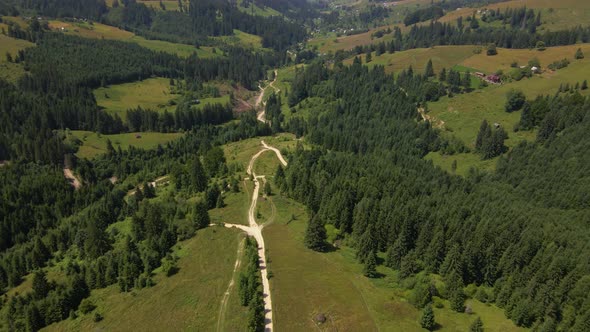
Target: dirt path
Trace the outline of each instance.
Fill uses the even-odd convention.
[[[167,175],[154,179],[156,180],[153,181],[148,183],[153,187],[155,188],[159,185],[160,185],[170,182],[164,180],[168,180],[169,176]],[[131,195],[135,194],[136,190],[134,189],[130,191],[129,191],[127,195]],[[140,185],[139,188],[142,189],[143,189],[143,185]]]
[[[273,332],[272,309],[272,301],[268,276],[266,254],[266,249],[262,232],[264,225],[259,225],[256,221],[255,212],[259,195],[260,183],[259,179],[264,179],[264,175],[257,176],[254,172],[253,168],[255,160],[263,153],[270,150],[274,151],[281,163],[286,167],[287,163],[279,150],[273,147],[268,145],[263,141],[261,141],[263,148],[252,157],[247,168],[247,172],[254,180],[254,188],[252,194],[252,200],[249,208],[248,215],[249,226],[234,224],[226,224],[223,226],[230,228],[235,227],[241,229],[249,235],[254,237],[258,244],[258,254],[260,259],[259,264],[262,276],[263,294],[265,313],[265,331]],[[219,322],[218,329],[219,331]]]
[[[71,169],[67,168],[64,168],[63,170],[65,178],[69,180],[72,185],[76,190],[80,189],[82,185],[80,181],[76,177],[73,173]]]
[[[275,87],[274,84],[276,81],[278,76],[278,72],[275,68],[274,73],[274,79],[267,87],[263,88],[259,85],[260,92],[256,100],[255,107],[258,108],[262,103],[263,107],[266,103],[262,101],[265,92],[268,87],[272,87],[274,89],[275,93],[279,93],[281,91],[280,89]],[[258,113],[257,117],[258,121],[265,123],[266,123],[265,114],[264,108]]]
[[[234,286],[237,275],[238,270],[241,264],[243,254],[244,242],[242,239],[238,245],[237,256],[232,275],[232,277],[225,293],[222,299],[220,309],[218,316],[217,327],[217,332],[221,332],[224,331],[225,317],[229,297]]]

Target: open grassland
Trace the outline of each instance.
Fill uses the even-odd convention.
[[[128,42],[132,42],[149,49],[174,54],[183,57],[187,57],[193,53],[196,52],[199,57],[206,58],[219,56],[219,54],[213,52],[213,47],[203,47],[199,48],[189,45],[181,44],[158,40],[148,40],[131,32],[107,25],[99,23],[77,22],[68,22],[53,20],[49,22],[50,29],[72,35],[75,35],[86,38],[119,40]]]
[[[439,152],[430,152],[423,158],[426,160],[430,160],[433,164],[450,173],[458,175],[465,176],[469,173],[469,169],[472,167],[476,168],[481,171],[491,172],[495,170],[496,163],[499,157],[486,160],[482,160],[480,155],[475,153],[460,153],[453,155],[444,155]],[[453,172],[452,165],[456,161],[456,169]]]
[[[509,134],[509,138],[505,143],[510,147],[515,146],[521,139],[530,139],[535,136],[529,132],[513,132],[512,130],[520,118],[520,112],[506,113],[504,107],[507,92],[512,89],[522,90],[528,98],[534,98],[539,95],[552,95],[556,93],[560,85],[565,83],[574,84],[590,78],[590,59],[576,60],[565,68],[552,72],[548,72],[526,79],[497,86],[491,86],[466,94],[457,95],[452,98],[444,97],[438,101],[429,104],[430,115],[435,118],[435,123],[443,120],[445,130],[453,134],[469,146],[473,147],[479,126],[484,118],[491,123],[498,123],[504,127]],[[587,89],[583,94],[588,95]]]
[[[128,109],[133,108],[140,107],[144,109],[149,109],[160,112],[169,111],[173,111],[177,106],[167,105],[170,100],[178,99],[180,95],[172,94],[170,90],[170,80],[163,78],[152,78],[137,82],[113,85],[107,87],[95,89],[94,94],[98,105],[102,107],[108,112],[112,114],[118,114],[121,118],[125,118],[125,114]]]
[[[36,46],[34,44],[25,40],[13,38],[7,36],[0,33],[0,63],[8,62],[6,57],[7,53],[11,55],[14,59],[17,54],[19,50],[22,50],[28,47]]]
[[[384,53],[377,57],[375,52],[372,53],[372,61],[366,65],[370,67],[378,65],[383,66],[388,73],[397,72],[412,66],[415,72],[420,73],[424,72],[428,60],[432,60],[435,72],[439,72],[443,68],[449,69],[455,65],[463,62],[473,56],[475,50],[479,47],[469,45],[467,46],[438,46],[430,48],[422,48],[393,53],[394,54]],[[352,64],[354,58],[349,58],[343,63],[348,64]],[[365,62],[365,54],[360,55],[363,62]]]
[[[250,204],[250,200],[251,190],[246,186],[245,181],[241,180],[240,183],[240,193],[226,192],[224,196],[225,207],[221,208],[216,208],[209,211],[210,217],[212,223],[227,223],[248,225],[248,211]]]
[[[132,146],[139,148],[148,149],[154,148],[159,144],[163,145],[184,135],[180,133],[156,133],[150,132],[117,134],[111,135],[103,135],[88,131],[70,131],[70,135],[65,140],[78,139],[82,144],[76,154],[79,158],[92,158],[100,154],[106,153],[107,139],[111,141],[116,150],[119,146],[123,151]]]
[[[245,48],[260,49],[262,48],[262,37],[246,33],[239,30],[234,30],[234,35],[228,36],[223,36],[213,37],[213,39],[218,40],[231,45],[235,45],[245,47]]]
[[[421,312],[407,301],[411,292],[401,287],[396,271],[378,265],[379,278],[371,279],[362,276],[362,265],[357,262],[352,248],[345,247],[326,253],[317,253],[303,247],[303,239],[308,217],[305,212],[305,207],[277,194],[273,198],[277,211],[277,220],[263,231],[269,252],[269,272],[274,276],[270,279],[274,306],[273,318],[276,330],[295,331],[310,330],[335,331],[423,331],[418,324]],[[502,310],[492,305],[484,304],[475,300],[469,300],[465,303],[473,308],[474,315],[461,314],[451,311],[448,301],[440,300],[443,304],[443,308],[435,308],[436,321],[440,326],[439,331],[467,331],[475,316],[480,316],[487,331],[523,331],[506,318]],[[327,322],[318,326],[313,320],[316,315],[321,313],[326,314]]]
[[[154,278],[156,285],[152,287],[127,293],[121,293],[116,285],[93,291],[90,298],[98,307],[94,310],[104,315],[104,320],[97,323],[92,320],[93,314],[81,315],[76,319],[63,321],[48,327],[46,331],[79,331],[83,330],[128,331],[213,331],[216,327],[219,307],[224,293],[231,278],[241,234],[236,230],[219,227],[212,227],[198,231],[194,237],[176,245],[174,251],[180,257],[178,274],[166,278],[157,268]],[[239,317],[245,318],[244,308],[236,306],[234,301],[233,309],[243,311],[235,313]],[[246,320],[238,322],[234,320],[229,326],[246,326]],[[235,314],[228,312],[228,317]],[[235,301],[238,296],[233,296]]]
[[[573,45],[554,47],[548,47],[545,51],[541,51],[525,49],[510,49],[498,48],[498,54],[494,56],[487,56],[484,51],[480,54],[473,54],[460,63],[461,65],[481,70],[487,73],[493,73],[500,69],[508,73],[511,69],[510,65],[515,61],[520,65],[526,65],[530,59],[537,58],[540,62],[542,67],[545,68],[552,63],[566,58],[572,62],[579,62],[573,58],[577,49],[581,48],[585,55],[590,56],[590,44],[579,44]],[[453,47],[448,51],[453,53]]]

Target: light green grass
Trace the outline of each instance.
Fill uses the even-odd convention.
[[[213,39],[218,40],[231,45],[237,45],[242,46],[247,48],[258,49],[262,49],[262,37],[246,33],[239,30],[234,30],[234,34],[230,36],[225,36],[213,37]]]
[[[164,6],[166,11],[177,11],[179,10],[179,6],[178,1],[170,0],[172,1],[161,1],[162,2]],[[141,3],[156,10],[162,10],[161,6],[160,5],[160,1],[150,0],[151,1],[144,1],[142,0],[138,2]]]
[[[477,46],[435,46],[437,47],[414,49],[391,54],[387,53],[377,56],[375,52],[372,53],[372,61],[366,65],[370,67],[377,65],[383,66],[388,73],[401,71],[411,66],[416,73],[423,73],[429,60],[432,60],[435,72],[439,72],[443,68],[449,69],[455,65],[459,64],[473,55]],[[352,64],[354,57],[345,60],[344,64]],[[364,54],[360,57],[365,65],[365,56]]]
[[[18,51],[30,47],[34,46],[36,45],[25,40],[13,38],[2,34],[0,34],[0,63],[7,62],[6,54],[9,53],[12,57],[14,59],[18,53]]]
[[[178,263],[179,273],[167,278],[161,272],[155,275],[156,286],[127,293],[121,293],[116,285],[93,291],[90,298],[97,306],[95,310],[105,316],[103,321],[96,323],[92,320],[93,314],[83,315],[74,320],[66,320],[48,327],[46,331],[79,331],[83,330],[134,331],[215,331],[220,303],[232,275],[240,236],[238,231],[219,227],[212,227],[198,231],[194,237],[175,246],[175,250],[181,258]],[[245,326],[246,322],[242,321],[233,325]],[[246,317],[242,311],[239,317]]]
[[[241,174],[246,178],[246,170],[252,156],[263,148],[261,141],[262,139],[268,144],[281,150],[284,149],[288,151],[293,151],[297,145],[297,141],[293,134],[283,133],[273,137],[263,137],[248,139],[228,144],[223,146],[226,159],[228,163],[236,163],[245,171]],[[270,174],[274,175],[275,167]],[[288,156],[283,155],[284,158],[288,160]]]
[[[98,105],[102,107],[108,112],[112,114],[118,114],[121,118],[125,118],[127,109],[140,107],[144,109],[149,109],[160,112],[168,111],[171,112],[177,107],[166,105],[171,100],[178,99],[180,95],[171,93],[169,79],[161,78],[152,78],[137,82],[113,85],[103,88],[95,89],[94,94]]]
[[[227,223],[248,225],[248,211],[250,204],[250,197],[251,193],[249,193],[244,181],[240,181],[240,192],[238,193],[228,192],[224,194],[224,201],[226,206],[222,208],[216,208],[209,211],[211,222],[216,223]]]
[[[165,52],[177,55],[181,57],[187,57],[193,53],[196,52],[199,57],[204,58],[216,57],[222,54],[213,52],[213,47],[203,47],[197,48],[193,46],[189,45],[157,40],[148,40],[131,32],[107,25],[99,23],[75,22],[66,22],[57,20],[53,20],[48,23],[51,30],[58,31],[62,31],[66,34],[79,36],[85,38],[118,40],[135,43],[143,47],[156,51]]]
[[[123,151],[132,146],[139,148],[148,149],[155,148],[159,144],[163,145],[184,135],[180,133],[154,133],[150,132],[117,134],[111,135],[102,135],[88,131],[70,131],[70,135],[65,140],[70,140],[76,138],[83,143],[76,154],[80,158],[92,158],[101,154],[106,153],[106,142],[109,138],[116,150],[119,146]],[[139,138],[135,137],[138,135],[142,136]]]
[[[482,160],[480,155],[473,153],[461,153],[453,155],[443,155],[439,152],[431,152],[425,156],[424,159],[431,160],[433,164],[452,174],[464,176],[468,174],[470,168],[474,167],[480,170],[490,172],[494,171],[498,157],[496,158],[486,160]],[[452,165],[455,160],[457,163],[457,167],[455,171],[452,170]]]
[[[242,0],[238,0],[237,3],[237,8],[241,11],[250,15],[267,17],[272,16],[279,16],[282,14],[281,13],[270,7],[261,7],[257,6],[254,2],[251,2],[250,5],[245,7]]]
[[[429,104],[429,113],[435,120],[435,124],[444,121],[444,129],[455,136],[472,148],[480,125],[484,118],[490,123],[499,123],[508,132],[509,138],[505,143],[510,147],[515,146],[519,141],[524,139],[529,140],[535,137],[531,132],[513,132],[512,130],[520,119],[520,112],[506,113],[504,109],[506,94],[510,89],[521,89],[530,100],[539,95],[552,95],[556,93],[560,84],[565,83],[574,84],[588,78],[590,71],[590,60],[585,59],[573,62],[567,68],[561,69],[553,73],[546,73],[516,82],[500,85],[494,85],[466,94],[457,95],[452,98],[444,97],[438,101]],[[588,95],[588,89],[582,93]]]

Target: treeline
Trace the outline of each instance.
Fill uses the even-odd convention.
[[[404,18],[404,22],[405,26],[408,26],[419,22],[423,22],[429,20],[434,20],[444,16],[444,12],[442,7],[438,6],[428,6],[430,7],[415,10],[415,11],[409,14]]]
[[[265,324],[265,313],[264,308],[262,286],[261,282],[262,278],[260,273],[259,266],[258,245],[255,239],[248,236],[245,240],[244,260],[245,266],[240,274],[238,283],[240,300],[241,306],[249,306],[248,319],[248,327],[249,331],[263,331]]]
[[[312,217],[309,227],[317,230],[316,224],[331,224],[342,232],[345,241],[356,248],[358,261],[366,265],[369,276],[377,251],[386,253],[385,265],[398,270],[401,278],[411,278],[413,288],[408,300],[421,309],[438,296],[449,299],[453,310],[464,313],[466,297],[496,303],[518,326],[584,331],[590,310],[587,294],[590,269],[587,244],[590,238],[586,225],[590,212],[584,187],[588,186],[587,136],[590,116],[590,101],[576,94],[554,100],[551,109],[560,110],[546,114],[543,122],[558,124],[539,131],[539,143],[522,143],[498,162],[498,171],[491,175],[472,170],[465,179],[450,175],[420,158],[425,154],[440,147],[438,135],[428,125],[416,122],[416,109],[411,92],[403,93],[392,78],[377,69],[369,71],[356,64],[349,67],[338,67],[324,72],[324,79],[318,79],[311,73],[305,75],[315,82],[306,88],[314,96],[321,96],[327,101],[320,107],[310,109],[311,114],[304,126],[304,136],[320,148],[310,151],[297,149],[286,169],[277,172],[276,181],[282,192],[306,204],[310,209]],[[435,287],[429,273],[443,275],[446,287]],[[318,237],[306,235],[306,239],[326,239],[319,230]],[[295,107],[305,107],[305,101]]]
[[[511,28],[528,30],[531,33],[536,32],[537,27],[541,25],[541,14],[540,10],[536,15],[533,9],[527,9],[525,6],[520,8],[506,8],[504,12],[501,12],[499,8],[496,10],[486,10],[481,17],[482,21],[490,23],[496,21],[502,21],[503,25],[509,24]]]
[[[139,107],[127,110],[126,115],[126,120],[129,131],[134,132],[148,131],[165,132],[173,132],[181,130],[188,130],[200,125],[210,124],[214,125],[221,124],[233,119],[233,113],[231,104],[222,105],[220,104],[207,104],[200,108],[192,107],[185,103],[177,107],[175,111],[171,113],[167,111],[163,113]]]

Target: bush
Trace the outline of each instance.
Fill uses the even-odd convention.
[[[519,110],[522,108],[526,100],[526,98],[523,92],[519,90],[518,90],[513,89],[508,92],[506,96],[507,100],[505,106],[506,113],[507,112],[511,112]]]
[[[96,307],[90,299],[86,298],[87,299],[83,299],[79,306],[79,309],[82,314],[87,314],[93,311]]]
[[[487,50],[486,54],[489,56],[497,55],[497,48],[495,44],[493,43],[491,44],[489,44]]]
[[[104,318],[100,313],[96,312],[94,315],[94,319],[93,317],[94,322],[99,322],[103,320]]]

